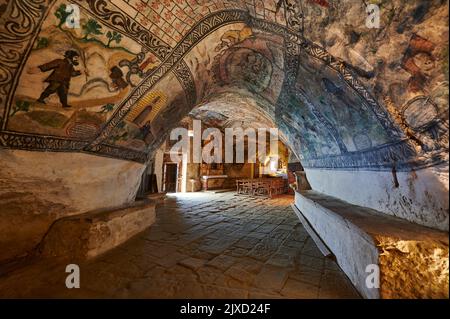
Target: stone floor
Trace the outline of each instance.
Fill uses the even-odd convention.
[[[157,208],[157,222],[148,230],[123,245],[92,261],[80,263],[81,288],[68,290],[65,286],[67,262],[53,259],[37,260],[31,264],[0,277],[0,297],[91,298],[359,298],[358,294],[344,274],[332,260],[323,257],[300,223],[290,207],[294,197],[285,196],[269,200],[247,198],[230,193],[216,194],[198,193],[196,194],[170,196]]]

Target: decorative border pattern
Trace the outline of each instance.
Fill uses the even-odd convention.
[[[186,95],[187,101],[189,105],[195,105],[197,101],[197,93],[195,83],[190,69],[184,60],[180,61],[175,67],[173,71],[174,75],[176,76],[183,88]]]
[[[433,152],[424,156],[418,156],[414,147],[409,140],[403,140],[396,143],[389,144],[365,151],[349,153],[341,156],[332,156],[327,158],[304,160],[302,162],[306,168],[319,169],[333,169],[356,170],[363,169],[365,170],[390,171],[395,167],[397,171],[409,171],[412,169],[422,169],[427,168],[448,162],[448,150],[441,150]]]
[[[5,147],[25,150],[46,151],[81,151],[87,143],[86,141],[76,140],[64,138],[26,134],[7,132],[0,132],[0,146]]]
[[[84,152],[83,150],[89,142],[80,140],[35,135],[5,132],[0,132],[0,147],[10,148],[22,150],[42,151],[43,152],[49,151],[56,152]],[[149,156],[144,152],[135,151],[127,148],[119,147],[106,144],[102,144],[87,153],[117,159],[117,158],[141,163],[145,163]]]
[[[105,157],[119,158],[122,159],[136,162],[141,163],[146,163],[148,159],[148,155],[144,152],[137,151],[130,149],[107,144],[100,144],[86,152],[91,153],[98,154]]]

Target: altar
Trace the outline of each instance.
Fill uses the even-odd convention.
[[[218,189],[223,188],[223,186],[225,182],[228,177],[227,175],[204,175],[206,176],[202,176],[202,182],[203,190],[206,191],[209,189]]]

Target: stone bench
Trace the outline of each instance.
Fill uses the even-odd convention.
[[[90,259],[108,251],[118,246],[149,227],[155,222],[155,202],[148,200],[144,200],[129,205],[112,209],[95,211],[79,215],[62,218],[53,223],[40,245],[39,250],[42,256],[50,256],[65,257],[79,259]]]
[[[449,298],[449,238],[447,233],[422,226],[366,208],[353,205],[335,198],[313,191],[296,192],[295,206],[298,214],[302,214],[301,219],[306,219],[309,225],[334,255],[338,264],[347,275],[363,297],[372,299],[383,298]],[[365,283],[369,275],[373,274],[373,266],[368,265],[377,265],[380,272],[379,288],[370,287]]]

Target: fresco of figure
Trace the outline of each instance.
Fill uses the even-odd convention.
[[[45,104],[45,99],[56,92],[64,109],[72,107],[68,105],[67,98],[70,85],[70,81],[72,77],[80,76],[81,72],[74,69],[74,67],[79,65],[78,59],[79,55],[75,50],[67,50],[64,55],[64,59],[56,59],[48,63],[39,66],[39,68],[42,72],[46,72],[53,70],[46,80],[49,84],[39,97],[38,102]]]
[[[110,73],[110,77],[114,86],[117,88],[115,89],[121,90],[127,87],[128,85],[128,83],[123,79],[123,75],[124,75],[122,71],[119,67],[115,66],[111,68]]]

